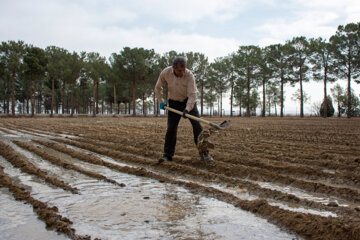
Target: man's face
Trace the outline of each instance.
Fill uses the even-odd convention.
[[[179,62],[175,68],[173,65],[173,68],[174,72],[177,77],[182,77],[184,75],[186,67],[186,65],[185,63],[182,67],[180,63]]]

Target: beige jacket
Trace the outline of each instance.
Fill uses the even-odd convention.
[[[159,103],[166,102],[163,98],[163,87],[167,82],[168,86],[168,95],[169,99],[181,102],[188,98],[186,109],[191,112],[196,102],[197,94],[197,90],[194,76],[190,70],[186,69],[184,75],[181,77],[176,77],[171,66],[169,66],[163,70],[160,74],[155,87],[155,94],[157,99]]]

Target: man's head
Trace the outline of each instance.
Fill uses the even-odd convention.
[[[186,67],[186,58],[182,56],[178,56],[174,59],[173,64],[173,68],[174,74],[178,77],[182,77],[184,75]]]

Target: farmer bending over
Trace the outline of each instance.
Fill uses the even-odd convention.
[[[169,107],[173,108],[184,113],[181,115],[184,119],[188,118],[184,114],[190,114],[199,117],[198,110],[196,106],[197,91],[194,76],[190,70],[186,68],[186,58],[179,56],[174,59],[172,68],[171,66],[164,69],[160,74],[155,87],[155,92],[160,108],[164,110],[166,104],[162,97],[163,87],[167,82],[168,86],[168,98]],[[163,157],[159,160],[168,161],[172,161],[172,158],[175,152],[176,141],[177,137],[177,129],[181,116],[168,110],[167,129],[165,138],[164,151]],[[199,122],[191,119],[189,119],[192,125],[195,144],[197,145],[199,135],[202,131],[202,127]],[[208,151],[199,151],[201,160],[206,161],[211,161],[214,159],[209,155]]]

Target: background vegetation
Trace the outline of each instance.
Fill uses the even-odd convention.
[[[0,112],[11,115],[22,114],[48,114],[52,115],[57,114],[103,114],[130,114],[135,115],[160,114],[153,90],[159,74],[165,67],[170,66],[174,57],[178,55],[186,56],[188,61],[187,67],[194,73],[198,89],[199,108],[202,116],[206,107],[210,115],[223,115],[223,94],[230,91],[230,112],[232,116],[235,107],[239,108],[240,115],[250,116],[256,114],[256,108],[261,107],[261,117],[271,113],[271,109],[275,109],[275,115],[284,116],[284,86],[288,84],[298,88],[292,99],[299,101],[300,116],[304,118],[304,103],[309,98],[303,89],[303,83],[311,81],[322,81],[324,88],[324,101],[313,108],[324,117],[333,116],[335,109],[340,117],[343,113],[349,117],[360,116],[360,105],[358,96],[351,89],[352,82],[360,84],[360,23],[350,23],[344,26],[341,25],[330,39],[295,37],[284,44],[276,44],[261,48],[257,46],[240,46],[238,50],[226,56],[218,58],[210,63],[204,54],[195,52],[182,53],[171,51],[161,55],[150,49],[124,47],[120,52],[111,54],[108,59],[95,52],[71,52],[58,46],[49,46],[44,49],[19,41],[2,42],[0,48]],[[347,89],[343,89],[338,83],[328,94],[327,84],[347,79]]]

